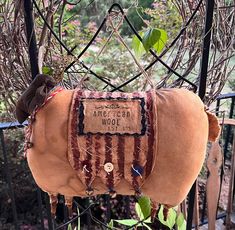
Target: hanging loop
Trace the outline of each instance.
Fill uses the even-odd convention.
[[[112,12],[108,14],[107,21],[111,27],[114,32],[114,33],[116,36],[118,41],[122,44],[123,44],[130,54],[138,67],[143,75],[144,75],[147,81],[151,87],[152,88],[154,88],[154,85],[149,76],[145,70],[135,56],[124,40],[120,34],[118,30],[120,26],[118,23],[119,26],[115,26],[112,19],[117,18],[118,14],[119,15],[121,14],[116,12]],[[126,15],[122,14],[121,21],[123,21],[123,20],[125,16]]]

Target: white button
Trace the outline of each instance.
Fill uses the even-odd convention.
[[[109,162],[104,165],[104,170],[108,173],[112,171],[113,171],[114,167],[112,163]]]

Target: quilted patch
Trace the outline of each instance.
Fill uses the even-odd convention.
[[[156,153],[155,148],[156,135],[154,126],[156,123],[156,113],[154,110],[152,92],[131,93],[107,92],[97,92],[76,90],[74,93],[71,106],[68,128],[68,157],[71,165],[76,171],[80,179],[88,188],[92,188],[92,183],[96,177],[100,177],[102,181],[106,186],[108,190],[114,190],[118,183],[123,179],[127,180],[136,191],[143,184],[145,180],[150,174],[153,168]]]

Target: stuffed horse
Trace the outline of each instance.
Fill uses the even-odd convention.
[[[215,141],[219,134],[220,128],[216,117],[205,110],[205,106],[197,95],[185,89],[164,89],[130,93],[114,92],[95,92],[78,89],[72,90],[57,88],[51,89],[53,85],[53,80],[50,76],[39,75],[20,98],[17,104],[16,113],[19,121],[23,122],[30,113],[31,115],[26,138],[27,150],[27,160],[35,180],[39,187],[51,196],[52,212],[55,212],[57,193],[65,196],[66,204],[71,207],[73,196],[88,196],[106,193],[128,195],[139,195],[144,194],[150,197],[153,202],[163,204],[167,207],[176,206],[185,198],[201,169],[206,154],[207,140]]]

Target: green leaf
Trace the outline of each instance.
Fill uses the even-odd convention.
[[[178,230],[186,230],[186,221],[184,220],[183,224],[179,227],[178,226]]]
[[[176,223],[178,228],[178,230],[186,230],[186,222],[184,218],[184,216],[181,212],[177,217],[176,219]]]
[[[158,218],[161,223],[165,225],[171,229],[172,229],[175,224],[176,218],[176,211],[174,209],[170,208],[168,213],[168,217],[166,221],[164,220],[163,209],[163,205],[161,205],[158,215]]]
[[[148,50],[152,48],[158,53],[160,53],[163,49],[168,39],[167,33],[165,30],[161,29],[157,29],[149,28],[145,33],[141,32],[140,35],[142,38],[142,43],[135,34],[132,39],[132,46],[137,57],[138,58],[140,58],[144,53],[150,51]]]
[[[139,219],[142,221],[144,219],[144,215],[143,214],[140,206],[139,203],[136,203],[135,206],[135,210],[137,214]]]
[[[134,225],[138,223],[138,220],[130,219],[126,219],[122,220],[113,220],[123,225],[130,226]]]
[[[80,216],[79,218],[78,216],[77,225],[77,230],[80,230]],[[77,215],[79,216],[80,214],[79,208],[77,208]]]
[[[52,75],[53,73],[53,69],[52,68],[47,66],[43,66],[42,68],[42,72],[43,74]]]
[[[152,223],[151,218],[150,216],[149,218],[148,218],[142,222],[146,223]]]
[[[184,221],[184,217],[182,213],[181,213],[177,216],[176,220],[176,224],[179,226],[181,226],[182,225]]]
[[[70,223],[67,228],[67,230],[72,230],[72,227],[71,223]]]
[[[153,47],[156,52],[159,53],[162,51],[165,46],[166,43],[168,39],[167,32],[165,30],[159,29],[158,30],[160,31],[161,35],[159,39],[154,45]]]
[[[139,58],[146,52],[144,47],[142,43],[136,35],[134,35],[132,39],[132,47],[134,51],[136,56],[138,57],[136,58]],[[139,33],[142,38],[143,33],[144,32],[141,32]]]
[[[144,218],[142,219],[144,219],[150,216],[151,212],[151,202],[149,197],[143,196],[138,199],[138,203],[142,212]]]
[[[112,218],[108,224],[108,227],[111,228],[113,228],[113,220]]]
[[[152,28],[148,29],[145,33],[143,37],[143,45],[147,53],[157,42],[158,42],[161,36],[161,31],[159,29],[155,29]]]

